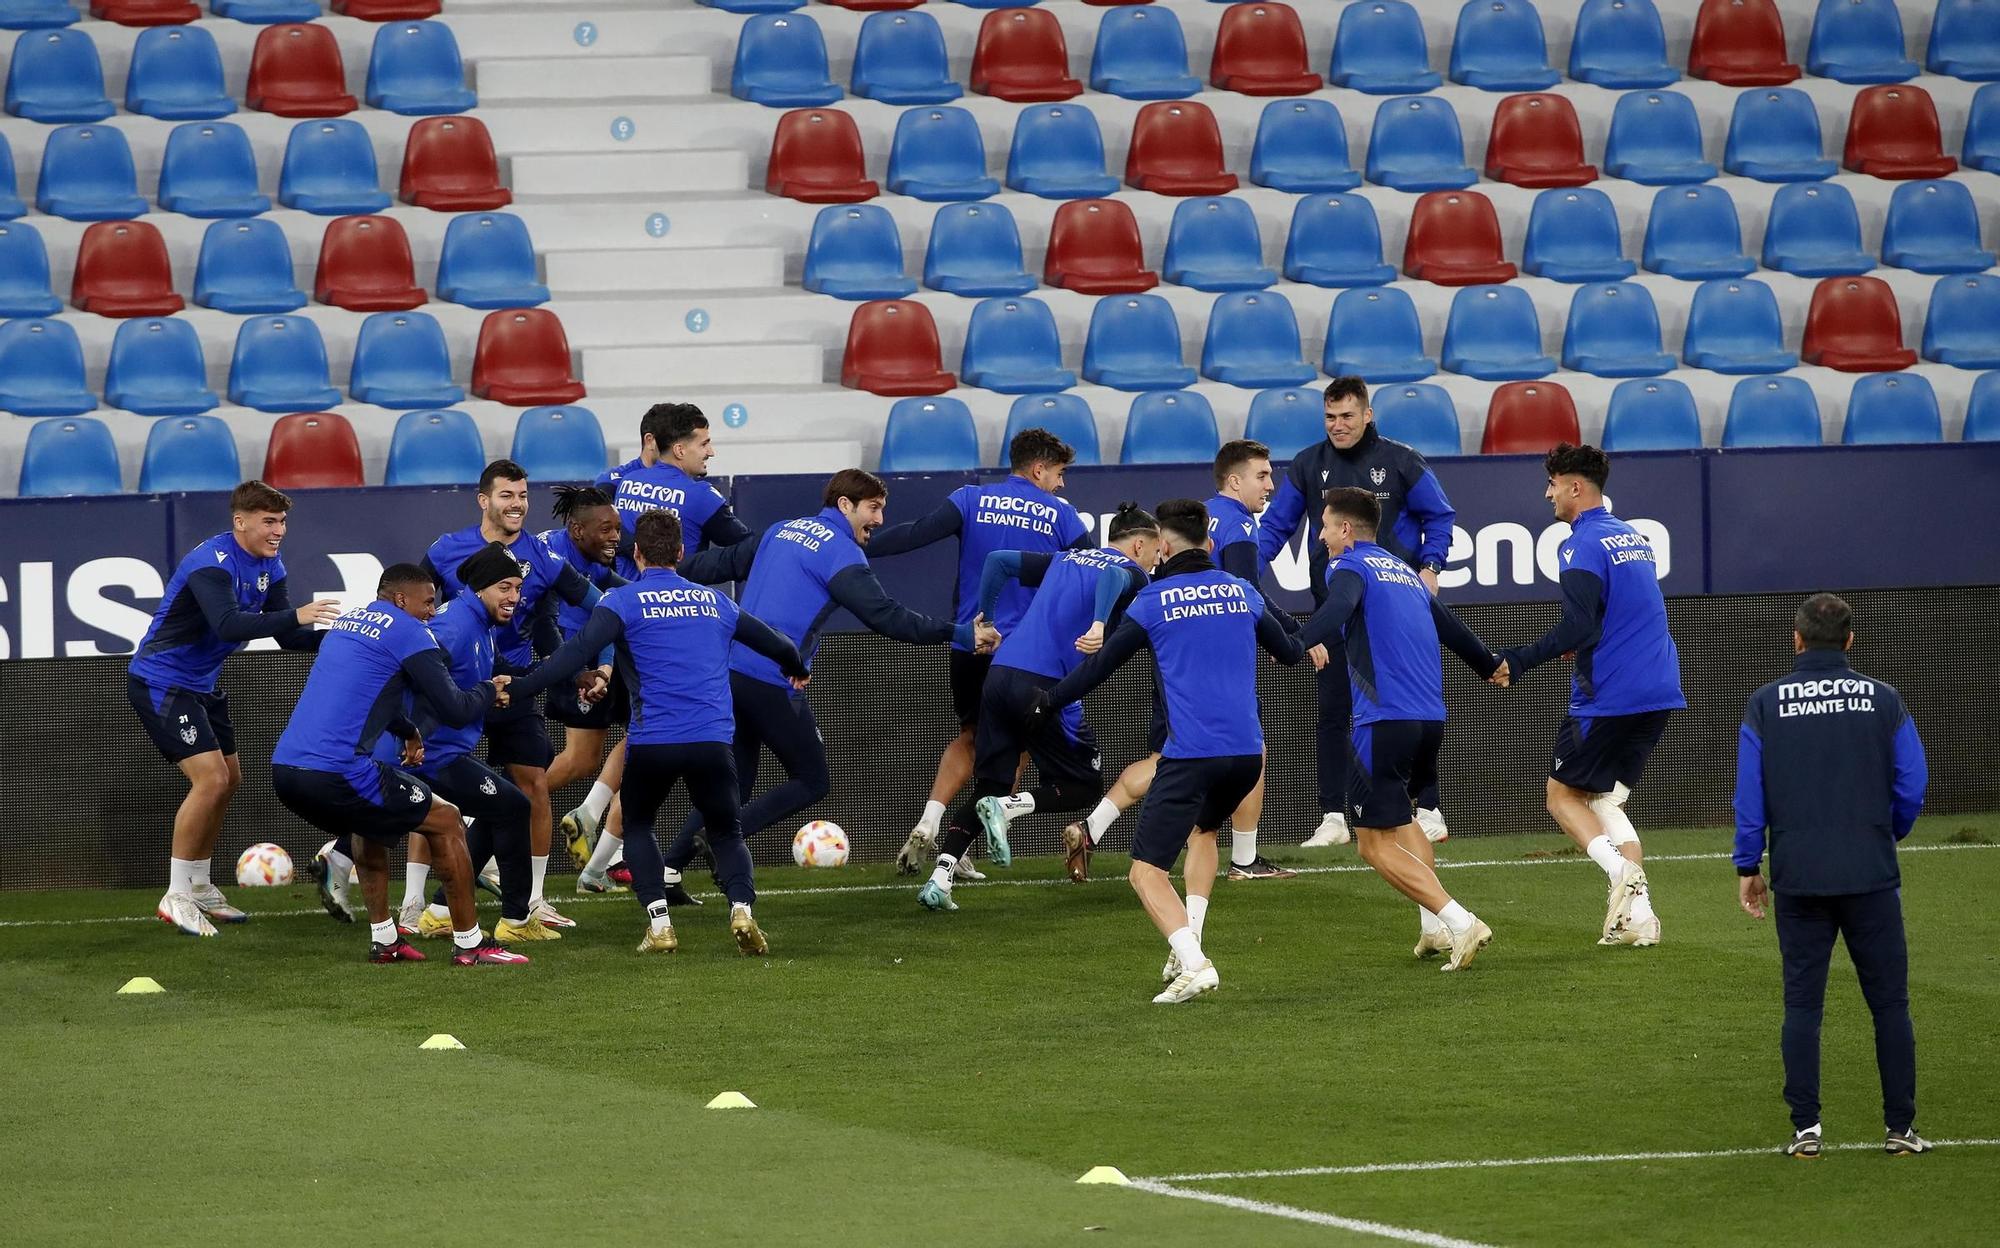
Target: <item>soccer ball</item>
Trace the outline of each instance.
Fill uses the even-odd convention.
[[[844,866],[849,857],[849,842],[843,830],[831,821],[814,820],[801,827],[794,837],[792,848],[795,861],[799,866],[826,867]]]
[[[240,886],[286,886],[294,880],[294,870],[292,861],[286,849],[271,843],[257,843],[244,850],[236,865],[236,880]]]

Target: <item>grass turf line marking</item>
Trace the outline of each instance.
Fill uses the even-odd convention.
[[[1155,1179],[1132,1179],[1128,1185],[1132,1189],[1158,1195],[1188,1200],[1293,1220],[1433,1248],[1491,1248],[1481,1243],[1428,1232],[1287,1205],[1178,1187]]]
[[[919,887],[909,883],[784,887],[759,890],[759,897],[808,896],[899,891]],[[1495,860],[1438,861],[1436,870],[1563,865],[1595,865],[1587,857],[1577,855]],[[159,921],[155,915],[124,915],[77,919],[41,920],[0,920],[0,928],[46,928]],[[1071,886],[1066,876],[1033,879],[989,880],[983,883],[964,882],[958,888]],[[1942,843],[1902,847],[1898,853],[2000,849],[2000,844],[1974,843]],[[1359,863],[1328,866],[1302,866],[1294,868],[1300,876],[1372,873],[1372,868]],[[1646,863],[1716,861],[1731,859],[1731,853],[1708,853],[1647,855]],[[273,919],[324,916],[323,909],[302,907],[275,911],[261,910],[246,911],[251,917]],[[565,906],[631,900],[630,892],[610,894],[583,894],[565,899]],[[693,894],[702,898],[721,898],[720,892],[709,891]],[[486,909],[497,908],[499,903],[489,898],[478,903]]]
[[[1227,1171],[1175,1174],[1132,1179],[1132,1185],[1328,1176],[1489,1169],[1538,1166],[1726,1158],[1782,1155],[1782,1147],[1745,1147],[1715,1150],[1652,1151],[1609,1154],[1582,1154],[1516,1158],[1449,1160],[1306,1167],[1287,1169]],[[1933,1141],[1933,1148],[2000,1147],[2000,1138],[1970,1138]],[[1880,1143],[1852,1142],[1822,1145],[1826,1151],[1880,1150]]]

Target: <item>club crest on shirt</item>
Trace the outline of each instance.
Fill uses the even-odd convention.
[[[1378,486],[1382,485],[1386,479],[1386,469],[1377,467],[1370,470],[1370,476],[1373,483]]]
[[[489,797],[497,794],[497,786],[492,776],[482,777],[479,787],[481,792]]]
[[[257,579],[257,588],[260,593],[267,592],[269,588],[270,580],[268,572],[260,573]]]
[[[533,565],[531,561],[523,559],[518,564],[522,578],[525,580],[529,578],[533,568]]]

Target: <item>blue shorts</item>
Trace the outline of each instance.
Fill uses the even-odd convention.
[[[433,803],[432,789],[421,780],[387,764],[365,759],[362,766],[377,769],[372,777],[363,772],[353,777],[332,772],[274,764],[272,768],[273,789],[282,804],[300,818],[329,835],[355,834],[385,845],[394,845],[425,822]]]
[[[606,731],[613,726],[624,724],[629,717],[629,703],[623,680],[614,674],[608,695],[596,704],[582,702],[574,680],[561,682],[548,690],[546,697],[546,718],[573,729]]]
[[[1162,757],[1142,808],[1131,851],[1133,859],[1169,871],[1193,832],[1216,832],[1255,787],[1263,772],[1264,759],[1261,754],[1191,758]]]
[[[993,662],[992,655],[954,649],[950,653],[949,665],[950,687],[953,709],[962,728],[974,728],[980,721],[985,683]]]
[[[1635,790],[1649,757],[1661,739],[1671,711],[1663,710],[1618,716],[1592,717],[1567,717],[1558,733],[1549,775],[1559,783],[1590,793],[1609,793],[1618,783]]]
[[[227,695],[218,690],[205,693],[175,688],[157,689],[135,676],[128,679],[128,697],[149,737],[167,760],[175,763],[214,750],[228,757],[237,753],[232,721],[229,716]]]
[[[1384,830],[1402,827],[1415,819],[1411,795],[1436,783],[1438,758],[1445,727],[1444,721],[1383,720],[1354,726],[1351,734],[1352,752],[1348,771],[1346,801],[1348,822],[1356,827]]]

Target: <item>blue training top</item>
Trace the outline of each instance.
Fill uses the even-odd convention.
[[[534,663],[530,639],[531,621],[543,596],[552,592],[571,604],[586,604],[593,592],[589,582],[537,537],[523,529],[504,545],[519,566],[523,582],[516,614],[508,624],[495,626],[497,658],[516,671],[524,671]],[[440,600],[448,602],[467,592],[456,571],[462,562],[490,543],[478,524],[440,536],[430,547],[424,560],[440,588]]]
[[[1342,554],[1328,568],[1328,595],[1299,638],[1306,647],[1322,644],[1343,649],[1352,687],[1353,723],[1358,726],[1388,720],[1445,721],[1440,641],[1449,646],[1479,675],[1490,676],[1499,662],[1453,614],[1436,600],[1409,564],[1374,541],[1361,541]]]
[[[1018,584],[1035,589],[1029,606],[995,652],[994,664],[1058,679],[1073,671],[1086,658],[1075,649],[1076,639],[1099,621],[1111,627],[1113,618],[1149,580],[1145,572],[1121,552],[1109,547],[1069,551],[1050,559],[1013,552],[994,552],[981,586],[982,603],[997,595],[995,585],[1007,586],[1010,564]],[[1038,578],[1026,560],[1032,558],[1042,566]]]
[[[447,662],[451,679],[458,688],[470,689],[492,677],[495,657],[493,621],[478,594],[464,594],[437,610],[428,626]],[[422,772],[430,773],[475,750],[482,732],[482,721],[474,720],[462,725],[441,724],[425,702],[412,694],[406,700],[406,712],[426,744]],[[377,741],[372,757],[399,766],[402,753],[398,740],[386,733]]]
[[[288,595],[285,567],[280,557],[261,558],[245,550],[230,531],[199,544],[184,557],[166,586],[151,621],[129,665],[128,672],[157,690],[180,689],[203,693],[212,692],[224,661],[250,639],[274,636],[286,649],[313,649],[318,643],[318,634],[298,621]]]

